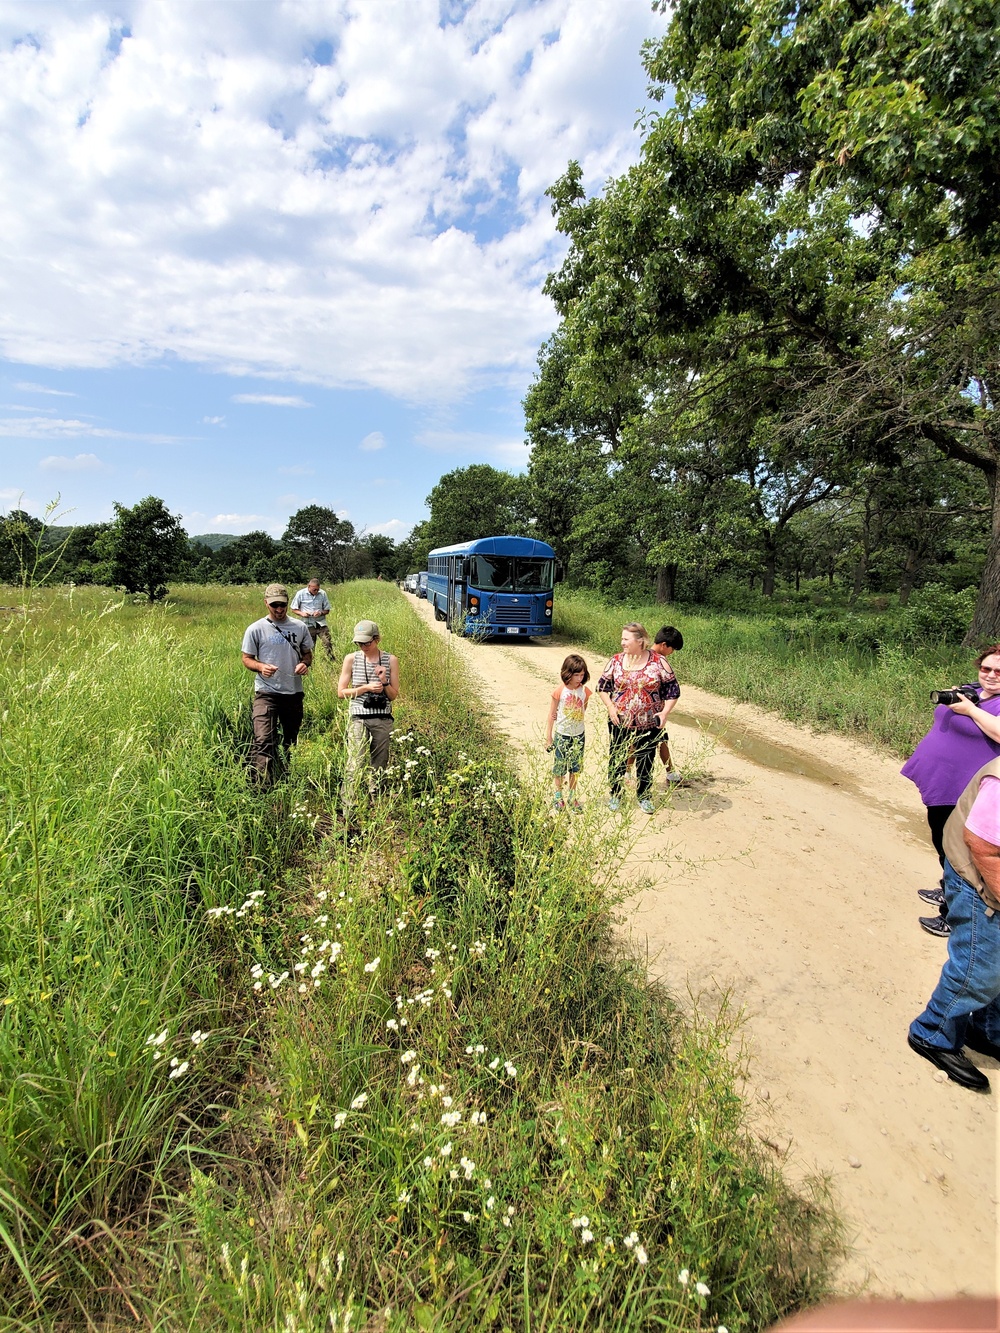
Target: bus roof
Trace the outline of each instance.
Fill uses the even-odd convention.
[[[546,543],[532,538],[507,535],[483,538],[430,551],[429,556],[477,554],[519,556],[541,559],[552,559],[555,555],[553,548]]]

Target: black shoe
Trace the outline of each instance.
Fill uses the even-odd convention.
[[[950,1080],[968,1089],[983,1092],[990,1092],[990,1080],[959,1052],[936,1047],[911,1033],[907,1038],[908,1044],[912,1050],[945,1072]]]
[[[969,1026],[962,1044],[967,1048],[1000,1062],[1000,1046],[990,1041],[982,1032]]]
[[[942,937],[950,936],[951,928],[946,919],[940,916],[934,916],[932,917],[919,917],[918,920],[921,927],[927,932],[935,936]]]
[[[930,904],[937,906],[945,904],[945,896],[943,891],[939,888],[932,889],[922,889],[917,891],[918,897]]]

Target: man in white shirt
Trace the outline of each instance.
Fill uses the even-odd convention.
[[[926,1008],[910,1025],[908,1041],[910,1048],[945,1072],[949,1079],[971,1090],[988,1092],[991,1086],[986,1075],[963,1054],[963,1047],[1000,1062],[1000,759],[994,759],[979,770],[968,784],[944,828],[944,886],[951,932],[948,937],[949,956]]]
[[[322,641],[330,659],[334,657],[330,633],[326,621],[326,615],[331,611],[331,604],[325,592],[321,589],[320,580],[314,576],[309,581],[307,586],[296,592],[290,606],[290,611],[300,618],[304,623],[314,641]]]

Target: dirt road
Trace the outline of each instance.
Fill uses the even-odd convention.
[[[627,909],[634,941],[675,993],[712,1008],[727,988],[743,1009],[752,1069],[748,1089],[757,1131],[793,1180],[822,1174],[849,1229],[854,1250],[841,1275],[842,1286],[913,1298],[997,1291],[997,1101],[1000,1096],[1000,1065],[973,1055],[995,1086],[989,1097],[959,1088],[906,1048],[907,1023],[924,1007],[946,954],[945,943],[919,930],[917,889],[934,883],[937,869],[915,790],[898,773],[899,763],[843,738],[817,735],[747,706],[683,685],[683,658],[679,659],[682,699],[669,728],[680,768],[702,775],[691,787],[660,799],[651,818],[626,801],[636,841],[622,881],[637,885]],[[566,643],[472,644],[450,635],[453,650],[473,668],[485,704],[518,748],[525,766],[542,776],[539,754],[550,693],[566,652],[582,651],[596,680],[604,659]],[[583,798],[604,802],[606,741],[603,709],[593,700]],[[409,599],[438,631],[427,603]]]

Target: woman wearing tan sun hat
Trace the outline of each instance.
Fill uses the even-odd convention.
[[[393,728],[392,704],[399,692],[399,665],[396,657],[381,650],[379,626],[373,620],[361,620],[354,628],[355,653],[345,656],[338,684],[338,697],[350,700],[343,796],[345,807],[351,804],[362,769],[368,764],[374,769],[384,769],[389,763],[390,738]]]

